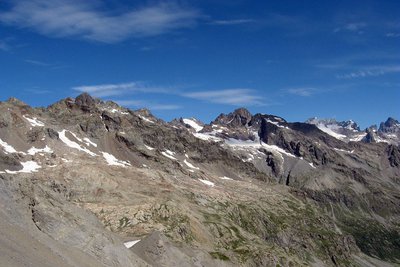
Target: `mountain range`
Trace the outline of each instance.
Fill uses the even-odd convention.
[[[15,98],[0,103],[0,261],[6,266],[398,266],[400,261],[400,123],[393,118],[363,130],[353,121],[338,122],[332,119],[310,119],[305,122],[289,122],[279,116],[264,114],[252,114],[243,107],[228,114],[221,114],[208,125],[194,118],[181,118],[166,122],[153,116],[149,110],[143,109],[134,111],[84,93],[74,98],[66,98],[45,108],[33,108]]]

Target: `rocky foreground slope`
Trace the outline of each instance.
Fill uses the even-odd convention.
[[[14,98],[0,104],[0,262],[5,266],[396,266],[400,261],[400,147],[395,137],[398,133],[394,118],[374,132],[382,139],[367,139],[368,130],[358,141],[351,141],[351,135],[364,133],[350,124],[340,126],[350,131],[333,134],[322,130],[321,122],[290,123],[277,116],[251,113],[241,108],[229,114],[222,114],[211,123],[206,125],[194,119],[180,119],[167,123],[154,117],[146,110],[133,111],[83,94],[74,99],[67,98],[46,108],[32,108]]]

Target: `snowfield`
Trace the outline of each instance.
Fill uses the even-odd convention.
[[[125,247],[129,249],[130,248],[134,246],[136,244],[142,240],[135,240],[133,241],[129,241],[124,243]]]
[[[174,156],[175,154],[176,153],[169,150],[167,150],[160,153],[162,154],[162,155],[173,160],[177,160]]]
[[[26,162],[21,162],[21,164],[23,167],[23,169],[16,171],[5,170],[5,172],[10,174],[23,173],[29,173],[36,172],[42,167],[35,162],[33,161],[28,161]]]
[[[66,134],[67,130],[65,130],[65,129],[60,132],[58,132],[60,140],[64,143],[69,147],[77,149],[86,153],[92,156],[96,156],[98,155],[93,152],[73,141],[72,141],[66,137]],[[76,135],[70,132],[77,140],[82,140],[78,138],[77,139]]]
[[[197,132],[201,131],[204,127],[200,125],[193,119],[183,119],[183,121],[184,123],[189,125],[190,126],[195,129],[196,133]]]
[[[24,115],[23,117],[32,125],[30,126],[37,127],[35,126],[41,127],[45,126],[45,124],[37,119],[36,117],[32,118],[29,118]]]
[[[189,168],[198,170],[201,168],[196,167],[185,159],[184,162]]]
[[[207,180],[199,179],[199,181],[209,186],[214,187],[215,185],[216,184],[212,182]]]
[[[107,161],[108,165],[111,165],[125,167],[131,166],[130,162],[119,160],[113,156],[113,155],[106,152],[101,152],[106,161]]]
[[[45,148],[41,148],[41,149],[33,147],[28,150],[27,153],[30,155],[34,155],[38,153],[53,153],[53,151],[49,146],[48,148],[47,144]]]
[[[18,153],[12,146],[5,142],[1,139],[0,140],[0,146],[2,146],[4,150],[4,151],[6,154],[11,153]]]

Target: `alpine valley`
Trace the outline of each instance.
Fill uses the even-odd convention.
[[[310,119],[306,122],[289,122],[275,115],[253,114],[243,108],[219,116],[208,125],[194,118],[182,118],[167,122],[157,118],[145,109],[135,111],[121,107],[110,101],[106,102],[84,93],[74,98],[64,99],[46,108],[33,108],[14,98],[0,103],[0,266],[22,266],[125,266],[400,266],[400,123],[392,117],[377,126],[362,130],[352,121]]]

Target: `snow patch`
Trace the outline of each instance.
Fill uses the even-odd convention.
[[[350,141],[357,142],[361,141],[367,134],[368,133],[361,133],[363,134],[356,135],[349,139]]]
[[[329,125],[327,126],[321,123],[320,123],[316,125],[320,130],[337,139],[341,140],[346,138],[346,136],[341,134],[336,133],[334,130],[339,128],[338,127],[337,125]]]
[[[4,150],[4,151],[6,154],[11,153],[17,153],[17,151],[10,145],[6,142],[4,142],[1,138],[0,141],[0,146],[2,146]]]
[[[144,145],[146,149],[150,150],[154,150],[154,148],[146,145]]]
[[[353,153],[354,151],[355,150],[350,150],[352,151],[342,149],[334,148],[335,151],[339,151],[347,153]]]
[[[197,132],[201,131],[204,127],[200,125],[193,119],[183,119],[183,121],[184,123],[189,125],[190,126],[195,129],[196,133]]]
[[[29,173],[36,172],[42,167],[35,162],[33,161],[28,161],[26,162],[21,162],[21,164],[23,167],[24,168],[18,171],[15,171],[5,170],[5,172],[10,174],[23,173]]]
[[[221,178],[219,179],[226,180],[234,180],[234,179],[224,176],[218,178]]]
[[[138,116],[138,117],[147,122],[151,123],[155,123],[155,122],[143,116],[139,115]]]
[[[216,184],[212,182],[207,180],[200,179],[198,180],[205,184],[209,186],[214,187],[215,185]]]
[[[101,152],[106,161],[107,161],[108,165],[111,165],[124,167],[131,166],[130,162],[119,160],[113,156],[113,155],[106,152]]]
[[[29,118],[24,115],[23,116],[31,125],[31,126],[35,127],[36,126],[41,127],[45,126],[45,124],[37,119],[36,117],[30,118]]]
[[[91,141],[89,138],[85,137],[86,138],[83,138],[85,144],[88,146],[93,145],[91,146],[97,147],[97,144]]]
[[[167,150],[160,153],[163,155],[164,155],[164,156],[169,158],[173,160],[177,160],[174,156],[175,154],[176,153],[169,150]]]
[[[277,122],[272,121],[268,119],[266,119],[266,121],[277,126],[278,127],[286,129],[291,129],[289,127],[281,125]],[[280,121],[282,121],[281,118]]]
[[[84,147],[83,147],[77,143],[73,141],[72,141],[66,137],[66,133],[67,129],[66,131],[65,129],[60,132],[58,132],[60,140],[64,143],[69,147],[77,149],[86,153],[92,156],[97,156],[97,154],[96,154]],[[79,140],[74,134],[70,132],[73,136]]]
[[[189,168],[198,170],[201,168],[196,167],[185,159],[184,162]]]
[[[118,113],[123,115],[127,115],[130,113],[126,112],[113,108],[114,109],[107,110],[111,113]]]
[[[130,248],[134,246],[136,244],[142,240],[135,240],[133,241],[129,241],[124,243],[124,244],[126,248]]]
[[[53,153],[53,150],[49,147],[46,145],[46,147],[39,149],[41,148],[37,148],[33,147],[31,148],[26,152],[30,155],[35,155],[37,153]]]
[[[222,139],[218,137],[211,135],[214,133],[210,132],[212,133],[193,133],[193,135],[197,138],[202,140],[209,141],[217,142],[222,141]]]

